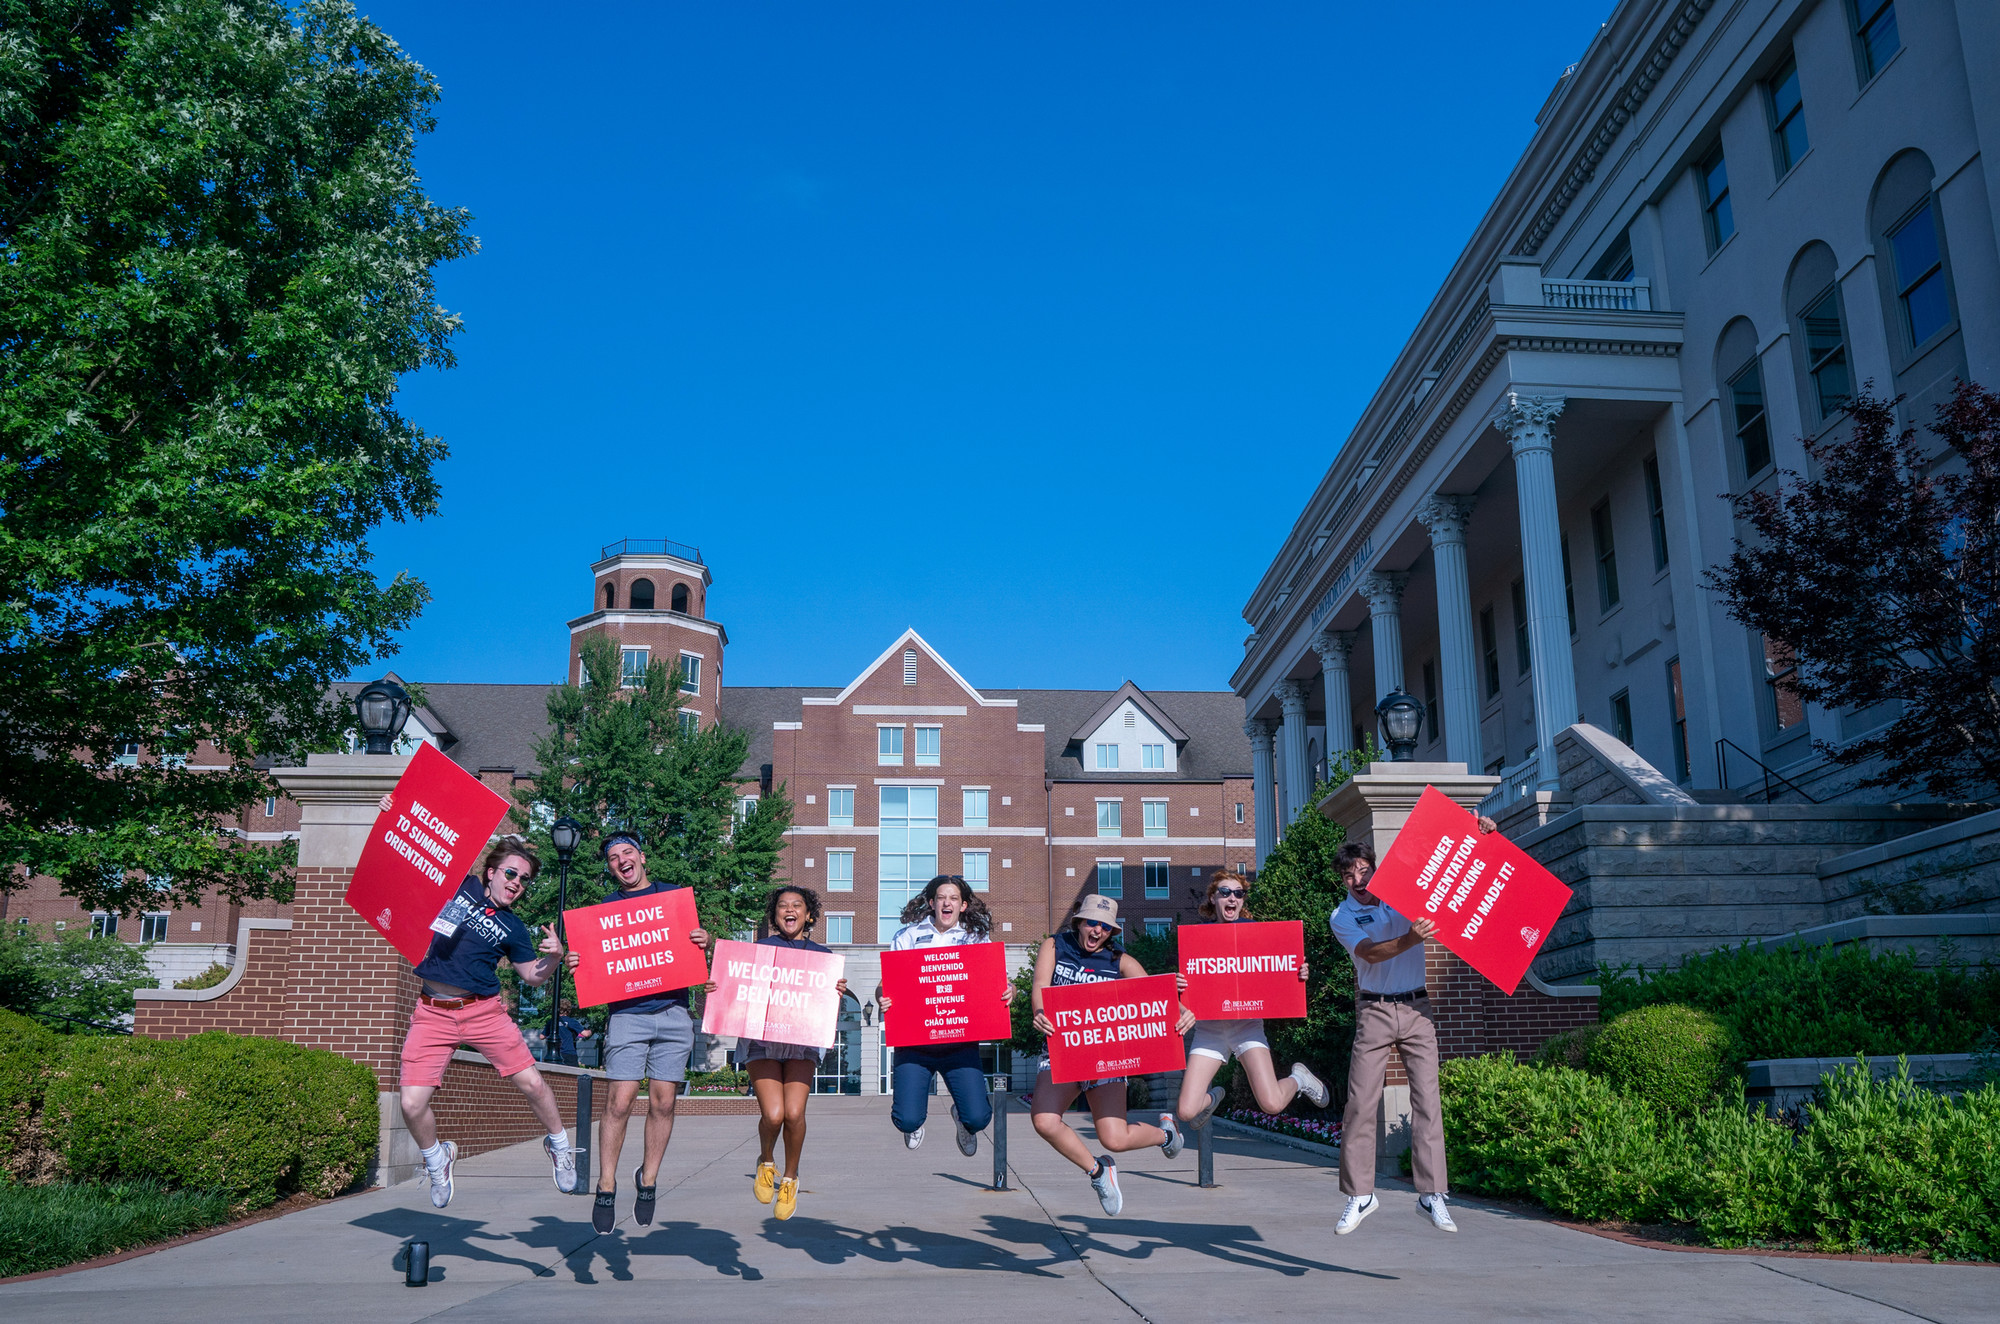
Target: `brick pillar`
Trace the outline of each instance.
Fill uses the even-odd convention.
[[[370,1183],[384,1185],[411,1174],[420,1157],[402,1122],[398,1090],[400,1048],[419,986],[409,963],[344,902],[344,893],[376,815],[379,797],[391,790],[410,762],[407,756],[313,755],[303,768],[276,769],[272,775],[301,806],[299,857],[290,942],[290,972],[284,996],[282,1037],[300,1044],[330,1050],[367,1065],[377,1076],[381,1135]]]

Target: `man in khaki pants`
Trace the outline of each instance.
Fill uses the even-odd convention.
[[[1348,1198],[1334,1231],[1345,1236],[1382,1205],[1375,1193],[1377,1128],[1390,1050],[1398,1048],[1410,1083],[1413,1174],[1419,1195],[1418,1207],[1440,1231],[1458,1231],[1445,1205],[1448,1186],[1438,1082],[1439,1052],[1425,982],[1425,941],[1435,933],[1428,917],[1410,921],[1372,895],[1365,887],[1376,863],[1372,845],[1356,841],[1342,845],[1335,864],[1349,895],[1330,916],[1331,930],[1353,958],[1357,984],[1356,1026],[1341,1136],[1340,1189]],[[1478,820],[1483,833],[1496,829],[1491,819]]]

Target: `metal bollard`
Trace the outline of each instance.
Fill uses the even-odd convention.
[[[405,1244],[406,1274],[406,1286],[423,1286],[428,1284],[429,1254],[429,1246],[427,1241],[413,1240]]]
[[[1003,1192],[1009,1190],[1007,1175],[1007,1108],[1011,1083],[1009,1076],[995,1073],[988,1080],[992,1104],[993,1118],[990,1124],[991,1146],[993,1157],[993,1181],[988,1190]]]
[[[1213,1189],[1217,1187],[1214,1177],[1213,1119],[1208,1123],[1203,1125],[1197,1132],[1198,1156],[1198,1187],[1202,1189]]]
[[[593,1077],[586,1072],[577,1078],[576,1128],[573,1138],[579,1177],[576,1194],[594,1197],[595,1180],[589,1176],[594,1171],[590,1165],[593,1092]]]

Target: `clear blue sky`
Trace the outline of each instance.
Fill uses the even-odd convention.
[[[440,273],[441,302],[465,318],[457,369],[409,378],[401,407],[450,446],[440,516],[374,537],[379,571],[412,570],[435,596],[388,665],[431,681],[553,681],[564,668],[567,619],[589,609],[591,562],[604,542],[661,535],[701,546],[714,577],[709,614],[728,628],[727,685],[842,684],[912,624],[980,687],[1222,688],[1241,655],[1246,597],[1532,131],[1532,119],[1563,67],[1581,55],[1612,0],[1450,1],[1420,5],[511,4],[363,0],[361,7],[440,78],[445,98],[418,158],[432,197],[471,210],[483,250]]]

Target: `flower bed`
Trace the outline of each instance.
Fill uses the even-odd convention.
[[[1240,1124],[1313,1142],[1337,1147],[1340,1143],[1340,1123],[1333,1121],[1317,1121],[1284,1115],[1275,1115],[1256,1110],[1236,1109],[1220,1114],[1224,1119]]]

